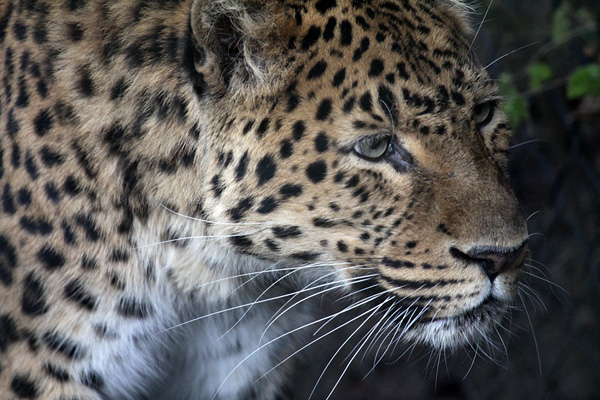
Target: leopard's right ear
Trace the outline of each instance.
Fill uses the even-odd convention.
[[[277,19],[274,14],[273,2],[258,2],[242,0],[193,0],[190,16],[191,36],[191,47],[192,79],[198,95],[223,95],[227,92],[235,92],[249,85],[265,85],[269,83],[272,64],[276,62],[272,50],[272,46],[280,32],[277,31]]]

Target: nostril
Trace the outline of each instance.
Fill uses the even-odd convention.
[[[471,248],[467,253],[465,253],[453,247],[450,251],[453,256],[463,261],[472,263],[477,262],[492,282],[499,274],[500,274],[512,268],[517,262],[520,263],[524,254],[526,242],[515,248],[507,248],[484,246],[479,246]]]

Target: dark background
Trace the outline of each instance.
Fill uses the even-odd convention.
[[[510,334],[502,333],[503,344],[496,335],[496,349],[484,346],[475,358],[472,348],[439,359],[424,349],[418,349],[392,364],[386,359],[367,375],[372,365],[373,353],[357,358],[344,375],[330,399],[342,400],[461,399],[600,399],[600,96],[588,95],[575,99],[567,98],[567,85],[580,66],[600,63],[600,0],[494,0],[475,43],[475,49],[482,64],[487,65],[502,56],[511,53],[488,68],[493,78],[502,78],[504,89],[522,117],[516,124],[511,151],[510,172],[514,187],[528,221],[530,256],[524,278],[532,290],[522,293],[524,306],[511,314]],[[354,325],[333,334],[305,352],[304,360],[294,378],[293,399],[307,399],[321,373],[337,349],[358,326]],[[348,363],[344,359],[354,346],[348,344],[330,366],[312,398],[316,400],[325,400]],[[538,89],[531,82],[530,67],[542,63],[552,72]],[[472,1],[475,11],[472,17],[475,29],[483,19],[489,0]]]

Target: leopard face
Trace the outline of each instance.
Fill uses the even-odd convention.
[[[367,287],[380,293],[372,299],[389,302],[390,307],[409,311],[398,312],[398,321],[410,325],[405,336],[438,347],[454,346],[479,336],[498,321],[516,293],[527,235],[525,225],[506,177],[506,158],[510,131],[500,107],[497,88],[470,53],[456,9],[445,4],[447,15],[420,2],[354,4],[320,2],[306,14],[301,14],[301,23],[285,21],[295,27],[285,32],[290,54],[283,60],[289,71],[273,94],[232,112],[237,102],[224,97],[213,105],[219,125],[209,130],[228,132],[209,144],[213,168],[202,185],[211,189],[204,203],[207,219],[229,224],[214,228],[214,234],[231,236],[229,244],[233,250],[267,260],[320,265],[332,263],[353,290]]]

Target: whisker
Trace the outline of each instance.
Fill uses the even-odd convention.
[[[386,303],[393,298],[389,297],[382,302],[378,305],[367,311],[373,310],[369,316],[362,322],[346,340],[342,343],[326,365],[324,369],[317,380],[308,398],[310,400],[314,394],[316,388],[320,382],[328,368],[331,364],[337,355],[347,343],[360,329],[385,303]],[[326,400],[328,400],[339,382],[339,379],[333,389],[329,394]],[[342,374],[346,371],[347,367]],[[361,316],[365,314],[363,313]]]
[[[358,283],[369,280],[370,277],[367,278],[363,276],[362,277],[358,277],[345,281],[341,284],[316,293],[310,295],[293,304],[293,305],[286,309],[268,324],[265,328],[259,340],[259,345],[262,340],[268,329],[283,315],[294,307],[309,299],[322,294],[328,291],[331,291],[345,286],[349,283]]]
[[[134,247],[134,249],[141,249],[149,247],[181,241],[186,241],[194,239],[220,239],[236,237],[247,236],[263,231],[265,229],[258,229],[252,231],[235,234],[227,235],[210,235],[190,236],[179,238],[172,239]]]
[[[272,222],[245,222],[247,223],[235,222],[230,223],[228,222],[221,222],[206,220],[182,214],[169,208],[162,204],[160,204],[161,207],[170,212],[180,217],[194,221],[201,222],[209,224],[218,225],[237,225],[235,226],[242,225],[272,225]]]
[[[530,316],[529,312],[520,292],[518,292],[518,296],[520,297],[524,307],[526,316],[529,323],[531,329],[537,356],[539,368],[539,372],[541,376],[542,373],[542,367],[541,360],[538,343]]]
[[[491,0],[485,12],[476,32],[470,44],[468,49],[468,53],[470,53],[473,46],[483,25],[491,7],[493,3],[493,0]]]
[[[540,43],[537,41],[534,42],[530,43],[514,50],[496,59],[487,65],[483,68],[485,70],[497,62],[503,59],[508,56],[512,55],[514,53],[524,49],[533,45]]]
[[[532,139],[527,141],[519,143],[509,147],[508,149],[510,150],[526,145],[539,142],[546,142],[546,140],[540,139]]]
[[[263,378],[278,367],[303,350],[334,332],[362,317],[366,314],[370,312],[376,307],[380,307],[382,304],[378,305],[380,306],[375,306],[344,323],[336,327],[323,335],[318,337],[295,351],[277,364],[267,371],[256,380],[256,382]],[[324,317],[320,319],[307,324],[301,328],[312,325],[316,323],[322,322],[323,320],[335,318],[337,316],[359,306],[354,306],[343,310],[330,316]],[[264,344],[259,349],[280,338],[289,334],[289,332]],[[378,294],[377,298],[378,297],[383,294]],[[297,328],[291,332],[299,329]],[[374,298],[370,300],[374,300]]]

